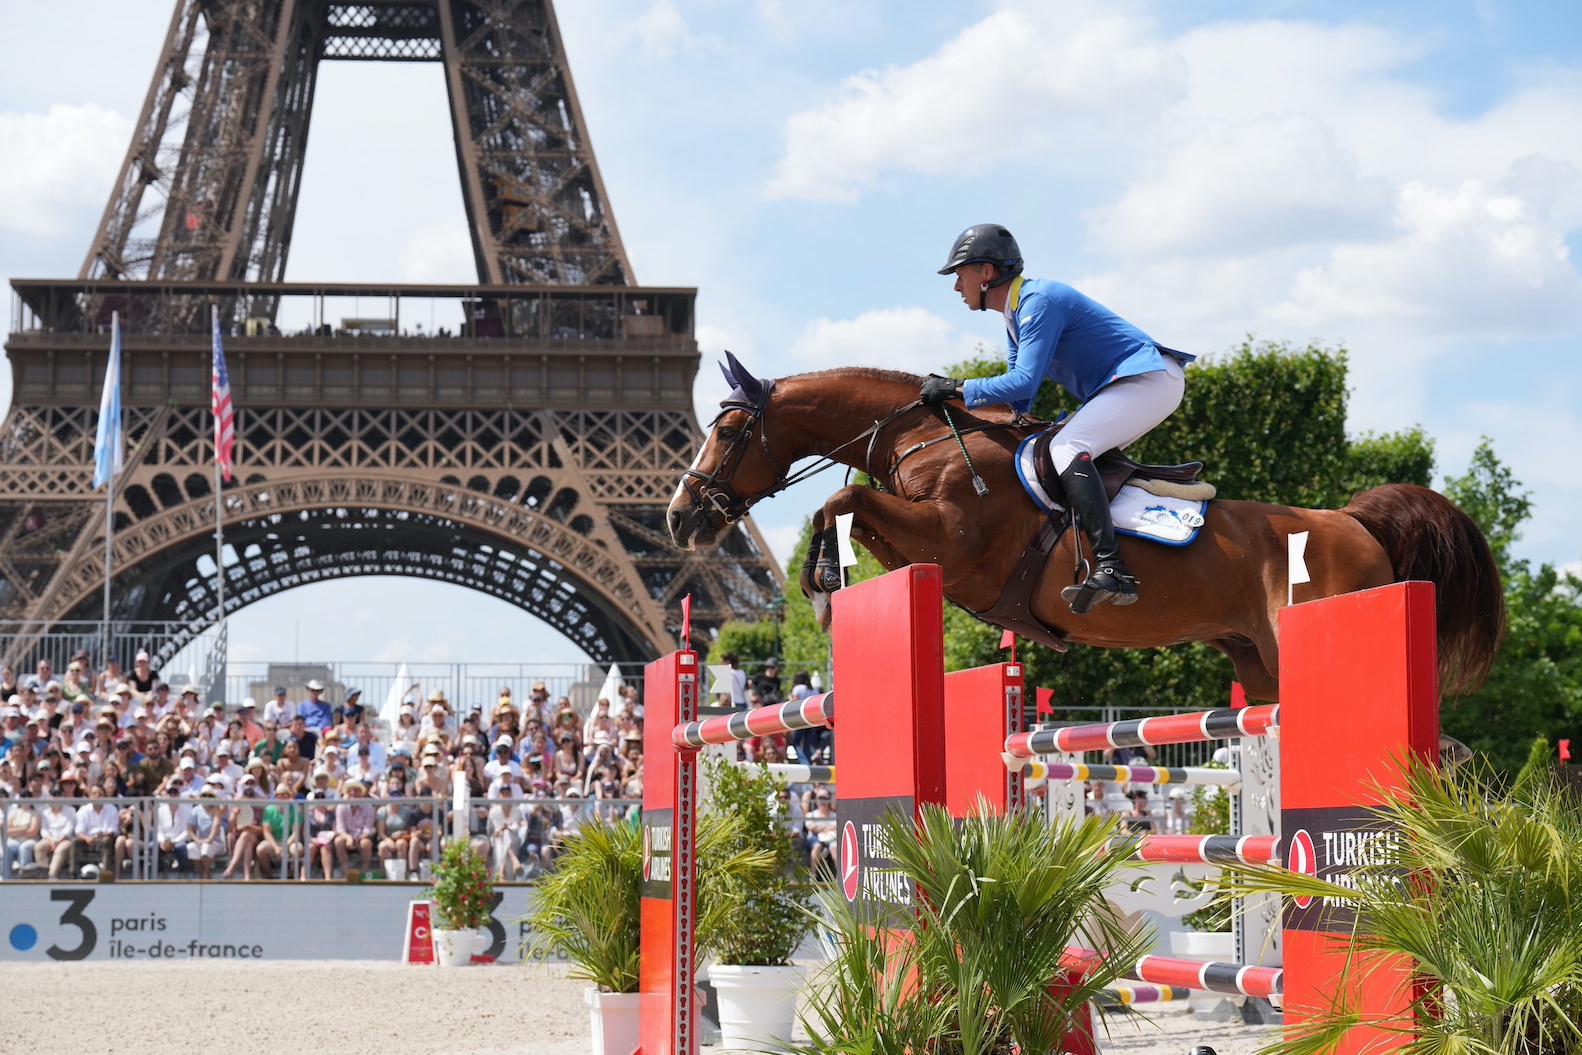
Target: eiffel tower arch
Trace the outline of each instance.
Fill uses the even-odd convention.
[[[552,625],[598,662],[645,659],[673,646],[680,598],[692,593],[696,628],[763,614],[781,589],[782,574],[750,520],[706,553],[676,552],[664,531],[664,507],[702,438],[693,411],[695,290],[636,286],[594,156],[550,0],[445,0],[345,3],[316,0],[177,0],[159,63],[101,222],[76,280],[13,280],[12,408],[0,431],[0,620],[38,625],[99,615],[105,556],[104,493],[91,491],[94,436],[112,312],[121,318],[127,463],[114,495],[112,619],[172,623],[166,655],[216,621],[220,570],[214,565],[210,313],[218,307],[238,420],[237,479],[222,490],[226,613],[305,583],[367,575],[407,575],[451,582],[503,598]],[[320,61],[431,61],[444,64],[462,190],[478,273],[476,285],[321,284],[283,282]]]

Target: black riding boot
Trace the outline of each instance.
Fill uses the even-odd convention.
[[[1083,453],[1059,475],[1070,507],[1089,540],[1093,553],[1092,571],[1085,582],[1064,589],[1061,594],[1074,615],[1087,615],[1096,605],[1108,602],[1120,606],[1132,605],[1137,599],[1136,583],[1120,557],[1105,487],[1088,454]]]

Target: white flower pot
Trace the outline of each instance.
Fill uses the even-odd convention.
[[[456,967],[468,965],[475,949],[478,935],[475,930],[449,930],[434,928],[433,935],[438,965],[442,967]]]
[[[755,1051],[775,1050],[790,1042],[798,998],[804,986],[804,972],[798,966],[746,966],[713,964],[708,971],[717,994],[722,1048]]]
[[[590,1009],[592,1045],[592,1055],[632,1055],[639,1043],[640,1003],[641,996],[637,993],[615,993],[603,992],[595,988],[589,988],[584,991],[586,1001]]]
[[[1171,954],[1186,959],[1217,962],[1233,962],[1235,958],[1235,935],[1230,931],[1220,932],[1182,931],[1170,934]],[[1196,1015],[1212,1015],[1220,1012],[1229,999],[1222,994],[1194,990],[1189,997],[1188,1005]]]

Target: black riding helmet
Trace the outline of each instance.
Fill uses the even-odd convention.
[[[996,287],[1011,281],[1023,271],[1023,257],[1014,236],[1004,227],[997,224],[977,224],[963,231],[955,241],[945,265],[939,269],[938,274],[949,275],[963,265],[974,263],[992,263],[1000,269],[1000,275],[989,285]]]

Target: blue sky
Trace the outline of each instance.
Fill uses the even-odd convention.
[[[1171,345],[1210,354],[1245,335],[1345,344],[1352,352],[1355,431],[1423,426],[1437,439],[1441,471],[1459,472],[1482,433],[1533,492],[1537,507],[1520,552],[1558,564],[1578,561],[1582,487],[1562,458],[1582,446],[1582,273],[1582,6],[1575,3],[836,3],[830,0],[581,0],[558,7],[581,99],[612,202],[640,282],[699,286],[700,342],[709,356],[728,346],[766,376],[855,362],[932,369],[999,340],[997,320],[966,313],[933,269],[960,227],[991,218],[1016,230],[1034,274],[1071,281]],[[166,0],[76,3],[70,20],[31,4],[9,14],[0,65],[0,276],[75,275],[123,151],[169,18]],[[473,278],[438,67],[334,64],[322,73],[288,278],[467,281]],[[327,655],[403,658],[571,657],[567,645],[506,605],[441,585],[395,581],[312,586],[251,608],[232,631],[260,655],[284,655],[299,633]],[[760,508],[759,522],[780,554],[833,484],[822,477]],[[378,614],[401,609],[444,617],[440,634]],[[697,391],[703,418],[721,392],[707,363]]]

